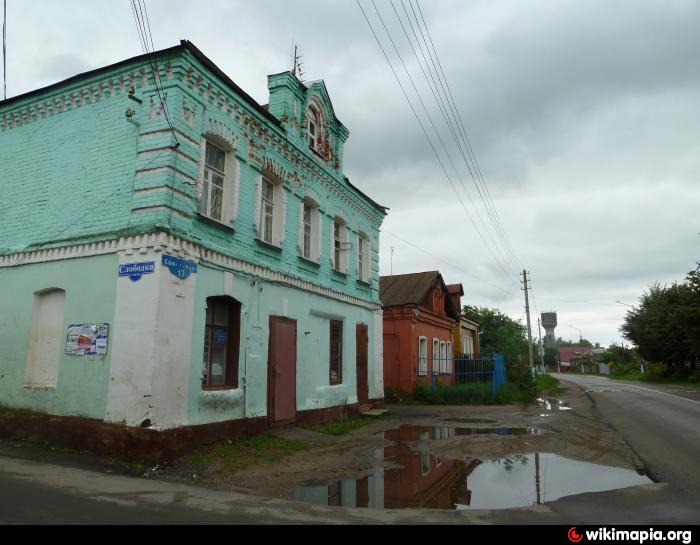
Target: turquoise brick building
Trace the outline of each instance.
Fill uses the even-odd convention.
[[[121,62],[0,103],[0,405],[155,430],[167,430],[236,421],[275,424],[326,418],[383,400],[382,325],[378,275],[379,234],[386,210],[353,186],[343,174],[343,149],[350,132],[337,118],[323,81],[304,85],[290,72],[269,76],[270,105],[260,106],[188,41],[179,46]]]

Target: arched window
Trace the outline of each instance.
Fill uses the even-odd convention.
[[[319,138],[321,135],[322,128],[319,114],[315,107],[311,106],[308,110],[307,117],[308,118],[307,129],[309,147],[315,151],[319,151]]]
[[[309,148],[321,155],[325,157],[325,152],[324,147],[327,140],[326,129],[326,122],[323,107],[319,100],[313,96],[309,102],[306,115],[307,119],[306,127],[307,133],[307,137]]]

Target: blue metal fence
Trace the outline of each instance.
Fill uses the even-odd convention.
[[[506,382],[505,371],[505,361],[503,355],[497,354],[492,356],[456,355],[449,359],[431,358],[419,358],[419,376],[429,379],[431,385],[434,390],[438,381],[442,378],[454,378],[454,385],[481,384],[491,384],[494,398],[501,387]]]

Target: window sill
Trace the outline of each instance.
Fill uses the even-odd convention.
[[[333,275],[339,278],[346,280],[348,276],[346,272],[344,272],[334,269],[332,269]]]
[[[196,217],[201,221],[222,229],[231,233],[232,234],[236,233],[236,229],[220,221],[206,216],[198,212]]]
[[[254,239],[256,240],[257,244],[267,249],[269,249],[280,253],[284,250],[283,249],[282,247],[271,243],[269,243],[259,238]]]
[[[306,258],[300,255],[298,257],[302,264],[313,267],[317,269],[321,267],[320,263],[314,260]]]
[[[371,283],[367,281],[361,280],[358,279],[357,282],[358,286],[365,288],[369,288],[371,287]]]
[[[203,387],[202,389],[202,393],[208,393],[227,392],[231,392],[237,390],[238,390],[238,386],[221,386],[217,387]]]
[[[331,387],[342,386],[343,384],[342,379],[341,381],[334,382],[336,381],[331,381],[329,385]]]

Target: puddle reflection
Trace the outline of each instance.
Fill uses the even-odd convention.
[[[426,443],[421,443],[417,452],[408,445],[417,441],[436,440],[462,435],[474,435],[486,431],[497,433],[498,429],[423,428],[408,426],[385,433],[385,438],[396,444],[374,452],[376,457],[385,460],[398,467],[387,469],[379,468],[369,476],[330,483],[308,483],[296,490],[295,500],[320,505],[382,509],[427,508],[448,510],[517,508],[553,501],[563,497],[588,492],[598,492],[652,483],[648,478],[630,470],[598,465],[572,460],[553,454],[527,454],[489,461],[467,460],[453,460],[433,455]],[[502,427],[501,432],[514,430]]]

